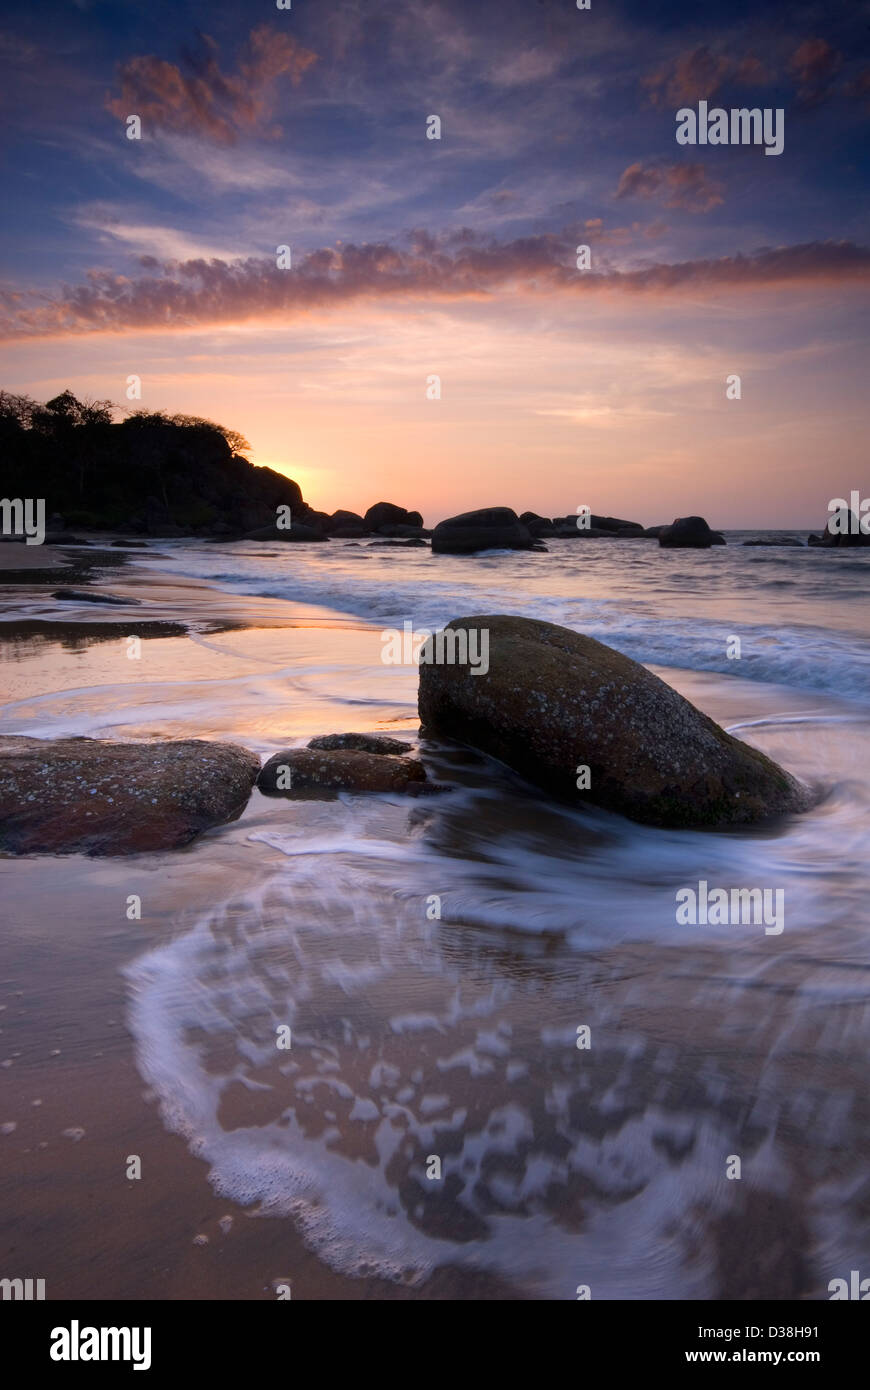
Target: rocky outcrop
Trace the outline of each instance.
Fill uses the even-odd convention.
[[[555,517],[553,523],[556,536],[563,539],[623,539],[644,538],[645,530],[640,524],[613,517],[591,514],[583,516],[569,514],[562,517]]]
[[[414,758],[393,756],[382,751],[371,752],[345,746],[328,750],[310,747],[305,749],[288,749],[269,759],[260,772],[257,782],[260,791],[267,795],[291,798],[333,797],[342,791],[365,793],[402,793],[417,794],[430,788],[423,763]]]
[[[734,738],[646,668],[594,640],[549,623],[501,615],[455,619],[448,627],[490,633],[488,674],[472,674],[470,666],[425,664],[420,667],[419,710],[424,736],[453,739],[486,752],[547,791],[577,803],[590,802],[652,826],[707,827],[747,824],[806,808],[811,802],[810,792],[763,754]]]
[[[712,531],[704,518],[699,516],[689,516],[675,519],[672,524],[661,529],[658,537],[660,546],[664,548],[708,548],[717,544],[726,544],[725,538],[720,533]]]
[[[83,854],[109,856],[171,849],[186,844],[205,829],[236,819],[245,807],[259,769],[258,757],[234,745],[195,740],[141,744],[117,743],[81,738],[50,740],[9,736],[0,738],[0,848],[16,854]]]
[[[861,527],[862,519],[870,525],[867,517],[861,518],[853,511],[846,508],[841,510],[829,519],[821,536],[809,535],[808,544],[812,546],[837,547],[870,547],[870,530],[864,532]]]
[[[490,549],[530,550],[537,544],[528,529],[522,524],[514,511],[506,507],[495,507],[468,512],[452,517],[439,523],[432,532],[432,549],[434,553],[469,554]]]
[[[3,460],[3,490],[9,496],[44,498],[54,531],[61,520],[64,529],[106,529],[134,535],[172,536],[217,534],[220,526],[236,536],[274,523],[279,505],[290,507],[295,520],[304,521],[307,508],[297,483],[266,467],[256,467],[243,457],[244,441],[230,430],[205,420],[140,411],[115,424],[106,403],[87,405],[66,392],[43,405],[20,398],[6,398],[0,414],[0,456]]]

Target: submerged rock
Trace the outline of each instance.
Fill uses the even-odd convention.
[[[501,615],[454,619],[447,627],[489,633],[488,674],[474,674],[467,664],[424,664],[420,666],[419,711],[424,735],[453,738],[499,759],[538,786],[574,802],[592,802],[646,824],[680,827],[711,827],[750,823],[808,807],[811,801],[809,790],[760,752],[734,738],[643,666],[590,638],[546,622]]]
[[[289,528],[280,529],[274,524],[245,533],[243,539],[250,540],[276,542],[274,541],[303,543],[310,542],[324,542],[329,539],[322,531],[312,526],[294,522]]]
[[[368,542],[367,548],[387,547],[414,548],[428,548],[428,543],[423,537],[409,537],[404,539],[385,539],[372,541]]]
[[[803,542],[798,539],[791,537],[767,537],[763,538],[757,538],[744,541],[742,545],[748,547],[792,547],[805,548]]]
[[[469,512],[449,518],[439,523],[432,532],[432,553],[468,554],[487,549],[517,549],[528,550],[534,548],[536,543],[528,528],[522,524],[514,511],[506,507],[493,507]]]
[[[273,756],[263,767],[256,782],[260,791],[267,795],[300,798],[316,796],[333,796],[342,791],[375,793],[390,792],[407,792],[414,794],[430,788],[423,763],[413,758],[392,756],[380,751],[376,753],[346,747],[327,750],[309,747],[305,749],[288,749]]]
[[[124,606],[133,605],[140,606],[141,600],[134,598],[129,598],[95,590],[79,590],[64,588],[53,592],[51,597],[63,601],[71,601]]]
[[[34,853],[116,855],[171,849],[183,845],[207,828],[237,819],[246,805],[260,765],[255,754],[234,745],[195,740],[141,744],[117,743],[81,738],[49,740],[6,735],[0,738],[0,848],[19,854]]]

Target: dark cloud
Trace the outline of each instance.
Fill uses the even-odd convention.
[[[705,166],[701,163],[673,164],[643,164],[636,162],[623,171],[616,193],[616,198],[635,197],[660,200],[666,208],[678,208],[697,213],[708,212],[723,202],[721,185],[708,177]]]
[[[594,294],[602,292],[661,295],[797,287],[870,284],[870,249],[847,242],[817,242],[715,259],[651,265],[632,270],[579,273],[575,265],[576,227],[569,234],[529,236],[504,243],[458,234],[437,242],[418,230],[413,245],[402,249],[386,243],[321,249],[302,259],[295,270],[279,270],[272,260],[193,260],[165,265],[161,274],[133,278],[93,270],[84,284],[66,288],[57,296],[1,296],[0,337],[7,339],[88,333],[184,329],[263,318],[293,318],[309,312],[361,303],[384,304],[401,300],[508,297],[518,294]]]
[[[198,51],[184,51],[179,65],[151,56],[136,56],[120,67],[121,96],[107,98],[106,108],[121,121],[134,114],[141,118],[145,132],[156,130],[198,136],[227,146],[235,143],[240,134],[269,133],[264,126],[269,91],[278,77],[287,76],[296,84],[316,59],[316,55],[300,46],[294,39],[263,24],[252,31],[238,61],[236,73],[223,73],[219,65],[215,41],[203,34]]]

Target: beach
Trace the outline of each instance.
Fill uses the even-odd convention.
[[[438,794],[289,800],[253,793],[241,817],[174,851],[117,858],[0,856],[6,926],[0,952],[0,1190],[8,1213],[3,1264],[45,1276],[48,1298],[274,1298],[282,1285],[296,1298],[569,1298],[588,1285],[595,1297],[637,1299],[819,1299],[869,1244],[865,1174],[870,1122],[864,1076],[868,1038],[866,861],[870,729],[867,553],[748,549],[730,532],[726,549],[668,554],[652,543],[550,541],[550,553],[443,557],[341,541],[313,547],[156,540],[106,571],[95,562],[89,582],[136,606],[57,602],[44,584],[3,583],[0,734],[128,740],[227,739],[265,758],[319,734],[356,730],[397,736],[423,757]],[[644,663],[705,712],[817,790],[812,811],[751,830],[708,833],[641,826],[601,810],[560,805],[475,750],[418,737],[417,669],[382,661],[385,629],[434,628],[466,612],[535,615],[591,635]],[[784,891],[785,930],[773,935],[757,924],[678,925],[675,893],[697,883]],[[292,1047],[275,1050],[278,1028],[292,1029]],[[440,1158],[442,1181],[426,1181],[430,1157]],[[743,637],[739,661],[725,655],[732,635]],[[141,628],[140,656],[130,659],[129,635]],[[734,1155],[743,1165],[739,1182],[725,1175]]]

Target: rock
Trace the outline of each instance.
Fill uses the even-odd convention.
[[[592,514],[590,520],[592,527],[601,530],[617,533],[625,533],[632,532],[644,535],[645,529],[641,524],[617,518]]]
[[[870,546],[870,533],[861,530],[861,520],[857,514],[847,508],[843,508],[829,519],[821,537],[809,537],[808,544],[829,547],[863,547]]]
[[[528,511],[519,516],[520,524],[524,524],[534,538],[553,537],[557,534],[553,520]]]
[[[118,743],[78,738],[51,740],[9,736],[0,738],[0,847],[13,853],[116,855],[165,850],[184,845],[207,828],[236,819],[245,807],[260,766],[255,754],[234,745],[194,740],[140,744]]]
[[[368,509],[365,514],[364,521],[368,529],[375,532],[380,532],[382,528],[387,526],[404,525],[422,529],[423,521],[421,514],[387,502],[379,502]]]
[[[328,536],[331,522],[331,517],[326,513],[306,506],[298,512],[292,514],[291,520],[294,525],[302,526],[320,534],[323,538]]]
[[[143,548],[147,549],[148,547],[146,542],[133,539],[127,540],[115,540],[111,542],[112,547],[121,548]]]
[[[334,795],[341,791],[377,793],[392,792],[407,792],[413,794],[430,789],[422,761],[408,757],[395,757],[382,752],[374,753],[351,748],[325,750],[309,748],[303,749],[290,749],[275,755],[263,767],[256,782],[263,794],[290,798]]]
[[[325,542],[328,538],[320,531],[304,524],[293,522],[290,528],[280,529],[275,524],[245,533],[242,539],[274,542],[278,541],[303,543],[316,542]]]
[[[716,546],[719,545],[726,545],[727,543],[726,539],[723,534],[717,531],[710,531],[712,545]]]
[[[648,538],[658,538],[663,530],[669,529],[666,524],[650,527],[645,529],[644,535]]]
[[[400,740],[377,734],[348,732],[344,733],[317,736],[309,741],[307,748],[312,749],[329,751],[341,749],[348,749],[382,755],[404,755],[408,753],[408,745]]]
[[[357,514],[346,510],[336,510],[329,519],[326,529],[327,534],[331,537],[340,538],[358,538],[368,534],[368,528],[363,518]]]
[[[527,528],[521,524],[515,512],[508,507],[494,507],[470,512],[446,519],[438,524],[432,532],[432,553],[467,554],[489,549],[532,549],[534,540]]]
[[[369,542],[366,548],[383,547],[420,547],[427,548],[427,541],[419,536],[406,539],[386,539],[373,541]]]
[[[589,524],[578,526],[581,516],[569,514],[553,520],[553,534],[562,539],[622,539],[643,538],[646,534],[644,529],[640,524],[616,518],[590,514],[583,519]]]
[[[431,537],[431,531],[421,526],[402,524],[389,524],[379,527],[378,534],[383,537],[424,539]]]
[[[141,600],[111,594],[96,590],[79,590],[67,588],[63,588],[51,593],[53,598],[63,601],[70,601],[94,603],[98,604],[126,606],[130,605],[137,606],[141,605]]]
[[[589,801],[645,824],[676,827],[712,827],[750,823],[808,807],[810,792],[760,752],[734,738],[641,665],[594,640],[546,622],[500,615],[454,619],[448,627],[489,632],[489,669],[485,676],[459,664],[421,664],[418,708],[424,735],[455,739],[498,758],[537,786],[576,803]],[[584,765],[590,768],[589,790],[577,789],[577,768]]]
[[[742,543],[743,546],[754,547],[793,547],[805,548],[802,542],[798,539],[791,537],[768,537],[762,538],[747,540]]]
[[[90,546],[91,542],[65,530],[60,531],[47,531],[44,540],[44,544],[74,546]]]
[[[583,518],[588,524],[579,527],[580,516],[568,514],[562,517],[556,517],[553,522],[554,532],[559,538],[570,539],[579,539],[616,538],[627,539],[633,536],[641,537],[645,536],[645,529],[640,524],[613,517],[590,514]]]
[[[663,527],[659,534],[659,546],[666,548],[708,548],[714,544],[725,544],[724,537],[714,541],[714,535],[705,519],[699,516],[679,517],[669,526]]]

